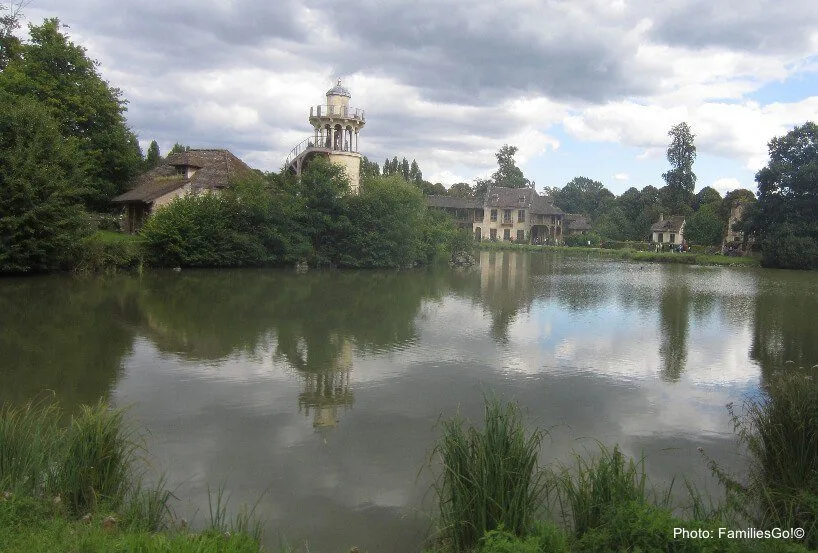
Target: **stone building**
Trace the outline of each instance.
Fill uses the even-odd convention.
[[[660,214],[659,220],[651,226],[651,241],[658,244],[663,244],[680,245],[684,243],[684,238],[685,216],[674,215],[665,219],[663,214]]]
[[[431,207],[441,209],[453,215],[459,226],[471,229],[476,240],[512,241],[520,243],[544,243],[548,241],[558,243],[563,239],[563,221],[564,213],[547,198],[538,195],[533,188],[511,188],[494,186],[489,188],[482,202],[471,199],[464,199],[445,196],[427,196],[427,204]]]
[[[326,104],[311,107],[309,121],[314,131],[313,136],[305,139],[293,148],[285,162],[285,168],[299,176],[310,160],[317,156],[325,157],[332,163],[342,166],[346,172],[353,193],[357,193],[360,183],[360,166],[361,156],[358,150],[358,134],[365,124],[364,110],[348,106],[351,96],[349,89],[342,86],[340,78],[336,85],[326,92]]]
[[[124,218],[122,228],[125,232],[134,233],[138,232],[150,214],[157,208],[169,203],[174,199],[183,195],[192,193],[213,192],[217,193],[228,186],[232,180],[250,174],[253,170],[228,150],[220,149],[192,149],[187,151],[171,154],[158,166],[132,180],[128,191],[112,199],[112,203],[123,206]]]

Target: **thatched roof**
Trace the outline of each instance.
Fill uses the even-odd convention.
[[[517,188],[497,187],[495,186],[488,189],[486,194],[485,205],[490,208],[515,209],[529,209],[533,214],[554,215],[562,215],[563,211],[554,205],[550,198],[539,196],[533,188]]]
[[[651,232],[668,232],[679,233],[685,222],[685,216],[675,215],[664,219],[661,219],[652,225]]]
[[[563,215],[564,213],[559,207],[555,206],[550,198],[539,196],[535,192],[534,196],[534,200],[532,208],[532,213],[536,214],[551,215]]]
[[[193,190],[213,190],[227,187],[232,179],[248,173],[253,170],[229,151],[221,149],[198,149],[173,154],[167,157],[161,165],[133,179],[129,185],[130,190],[114,198],[111,202],[120,203],[136,202],[151,203],[158,198],[189,184]],[[189,177],[176,173],[179,167],[190,167],[196,171]]]
[[[592,228],[586,216],[579,214],[565,214],[566,225],[569,230],[584,231],[589,230]]]
[[[454,197],[442,195],[430,195],[426,197],[427,205],[431,207],[464,209],[479,209],[483,207],[481,203],[477,200],[471,199]]]

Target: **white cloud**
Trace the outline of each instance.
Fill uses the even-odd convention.
[[[623,181],[627,181],[629,177],[628,178],[628,174],[624,173],[618,173],[614,175],[614,179],[616,180]]]
[[[735,178],[731,177],[722,177],[717,179],[709,185],[716,190],[723,196],[728,192],[734,190],[741,188],[748,188],[748,186],[743,186],[739,180]]]

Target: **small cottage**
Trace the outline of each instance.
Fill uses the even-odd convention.
[[[137,233],[154,209],[169,203],[174,199],[185,194],[208,191],[217,192],[227,187],[233,179],[254,171],[242,161],[227,150],[221,149],[192,149],[187,151],[171,154],[157,167],[135,178],[130,184],[130,190],[114,198],[113,203],[123,206],[124,215],[123,230],[130,233]]]
[[[674,215],[665,219],[662,213],[660,215],[659,220],[651,226],[651,241],[658,244],[664,244],[679,245],[683,244],[684,240],[683,236],[685,224],[685,216]]]
[[[565,220],[565,236],[570,236],[583,234],[590,231],[592,227],[587,217],[580,214],[565,214],[564,218]]]

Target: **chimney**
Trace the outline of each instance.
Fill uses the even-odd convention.
[[[664,220],[663,213],[660,213],[659,222],[660,220],[660,222]]]

